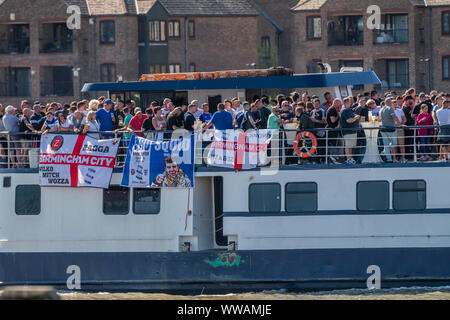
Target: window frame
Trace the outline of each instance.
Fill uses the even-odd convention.
[[[189,72],[196,72],[196,64],[194,63],[190,63],[189,66]]]
[[[103,44],[115,44],[116,42],[116,29],[115,20],[102,20],[104,21],[100,21],[100,43]],[[113,27],[113,41],[106,40],[105,42],[103,39],[103,25],[107,24],[108,23],[112,23]]]
[[[41,187],[40,185],[30,184],[20,184],[22,185],[17,185],[15,188],[15,204],[14,202],[15,210],[15,214],[18,216],[35,216],[40,215],[42,207],[42,194]],[[18,200],[18,193],[19,195],[18,188],[20,187],[37,187],[39,195],[39,209],[37,213],[19,213],[18,210],[17,206]]]
[[[393,210],[398,211],[410,212],[419,211],[425,211],[427,207],[427,185],[425,180],[421,179],[404,179],[402,180],[395,180],[392,185],[392,206]],[[400,191],[395,192],[395,184],[398,182],[411,182],[413,181],[419,181],[423,182],[425,186],[424,189],[424,198],[425,196],[424,203],[425,205],[423,209],[399,209],[395,207],[395,196],[397,192],[402,192]]]
[[[114,63],[104,63],[100,65],[100,81],[103,82],[116,82],[117,76],[117,71],[116,64]],[[103,68],[105,68],[107,69],[107,73],[108,75],[106,80],[103,76]],[[112,68],[113,70],[115,72],[112,72]]]
[[[261,41],[262,57],[265,59],[270,59],[271,57],[271,46],[270,37],[268,36],[263,36],[262,38],[261,36]],[[268,45],[266,48],[264,45],[266,40]]]
[[[317,182],[311,181],[306,181],[304,182],[289,182],[285,184],[285,193],[284,198],[285,202],[284,203],[285,207],[285,211],[286,213],[299,214],[306,214],[317,213],[318,209],[318,186]],[[289,184],[314,184],[316,188],[316,192],[315,193],[316,197],[315,202],[315,210],[309,211],[288,211],[287,198],[288,193],[287,189]],[[308,194],[314,194],[309,192],[308,192]],[[289,194],[291,193],[290,191]],[[305,193],[307,192],[302,192]]]
[[[386,59],[386,80],[388,83],[389,87],[393,88],[409,88],[410,86],[410,82],[411,82],[409,70],[410,70],[410,62],[409,58],[403,58],[399,59]],[[395,62],[395,75],[396,81],[397,81],[399,77],[399,73],[397,72],[398,68],[398,63],[407,61],[407,71],[406,75],[408,76],[406,86],[398,87],[394,87],[392,82],[391,84],[390,79],[390,72],[389,62]]]
[[[103,189],[102,204],[102,209],[103,215],[110,216],[124,216],[129,215],[130,211],[130,188],[122,187],[119,185],[110,185],[108,189]],[[112,189],[112,188],[116,188],[117,190],[114,191],[127,191],[127,202],[128,204],[126,213],[106,213],[105,210],[105,193],[108,191]]]
[[[356,185],[356,207],[357,211],[362,212],[385,212],[389,210],[390,208],[390,185],[389,181],[385,180],[361,180],[363,181],[358,181]],[[387,184],[387,190],[388,194],[387,201],[387,207],[386,209],[372,210],[364,210],[360,209],[359,203],[358,198],[359,200],[359,191],[358,187],[360,183],[370,183],[372,182],[382,182]]]
[[[190,39],[195,39],[196,37],[196,30],[195,21],[193,20],[188,20],[188,24],[187,25],[188,29],[187,31],[189,40]],[[191,27],[192,25],[192,29],[193,33],[191,35]]]
[[[181,37],[180,34],[180,21],[178,20],[168,20],[167,23],[168,28],[167,37],[169,39],[178,39]],[[170,30],[172,26],[172,36]],[[178,32],[178,36],[177,34]]]
[[[168,38],[167,36],[168,30],[168,24],[166,20],[149,20],[148,23],[149,28],[148,32],[148,38],[150,42],[166,42]]]
[[[146,216],[151,215],[149,216],[159,215],[161,211],[161,189],[155,188],[133,188],[133,196],[132,211],[134,215],[142,216]],[[136,192],[139,191],[143,191],[141,190],[147,191],[151,190],[154,191],[158,191],[159,193],[158,212],[154,213],[137,213],[136,210]]]
[[[181,73],[181,64],[177,63],[172,63],[168,65],[170,66],[169,67],[168,69],[169,73]],[[177,72],[176,70],[178,66],[179,71]],[[171,71],[171,67],[173,67],[173,72]]]
[[[280,183],[272,182],[264,182],[260,183],[253,183],[249,184],[248,189],[248,207],[249,213],[254,214],[266,214],[281,213],[282,188]],[[251,207],[251,196],[250,198],[251,192],[251,187],[255,185],[277,185],[279,189],[279,193],[280,197],[279,202],[279,208],[281,208],[277,211],[263,212],[253,211]]]
[[[450,55],[444,55],[446,56],[442,56],[442,80],[443,80],[447,81],[450,80]],[[448,64],[447,71],[447,77],[444,76],[444,60],[447,60],[447,66]]]
[[[323,31],[322,24],[322,19],[321,15],[313,15],[309,16],[306,16],[306,39],[309,40],[321,40],[322,38]],[[318,18],[320,19],[320,37],[315,37],[314,34],[314,19],[315,19]],[[310,37],[309,28],[309,21],[312,20],[313,22],[312,27],[313,25],[312,36],[313,37]]]
[[[442,11],[441,16],[441,27],[442,35],[448,36],[449,34],[450,36],[450,10],[445,10],[447,11]],[[444,19],[445,15],[448,15],[448,19],[449,19],[448,23],[449,27],[449,30],[447,31],[444,30]]]

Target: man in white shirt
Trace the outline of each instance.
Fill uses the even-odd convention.
[[[440,127],[437,142],[441,144],[440,161],[449,161],[450,143],[450,101],[446,100],[443,104],[441,109],[436,112],[436,117]]]
[[[398,128],[396,129],[397,137],[397,147],[395,151],[397,154],[397,159],[398,157],[398,152],[400,152],[401,156],[401,160],[402,164],[407,162],[405,156],[406,155],[405,150],[405,141],[404,137],[405,137],[403,128]],[[401,107],[401,106],[398,105],[398,100],[397,103],[393,103],[392,106],[394,110],[396,116],[400,125],[403,126],[406,124],[406,117]]]

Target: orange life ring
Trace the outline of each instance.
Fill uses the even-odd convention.
[[[307,158],[311,156],[316,153],[317,147],[318,146],[317,139],[313,133],[306,131],[300,133],[296,136],[294,140],[293,145],[294,150],[298,156],[299,157],[303,158]],[[305,138],[309,138],[311,141],[312,145],[309,149],[305,144]],[[307,151],[301,151],[299,145],[300,140],[301,142],[302,140],[302,144],[301,148]]]

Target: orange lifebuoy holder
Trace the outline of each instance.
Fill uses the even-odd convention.
[[[302,158],[306,158],[310,157],[314,154],[316,153],[317,147],[318,146],[316,137],[313,133],[306,131],[300,133],[296,136],[294,140],[293,145],[294,150],[298,156],[298,157]],[[310,143],[306,143],[308,139],[312,142]],[[301,146],[299,146],[300,141],[302,142]]]

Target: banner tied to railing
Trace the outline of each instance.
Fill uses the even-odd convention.
[[[120,139],[100,140],[100,141],[85,135],[69,135],[47,134],[41,137],[39,170],[41,186],[87,187],[108,188],[111,178],[120,141]]]
[[[194,188],[194,154],[195,140],[194,135],[168,141],[152,141],[133,135],[129,144],[121,185],[126,187],[147,188]]]
[[[276,130],[263,130],[242,132],[238,130],[228,130],[222,131],[216,130],[214,136],[213,142],[210,144],[207,160],[207,164],[212,166],[246,170],[255,168],[259,165],[267,164],[268,160],[268,155],[267,153],[269,144]]]

